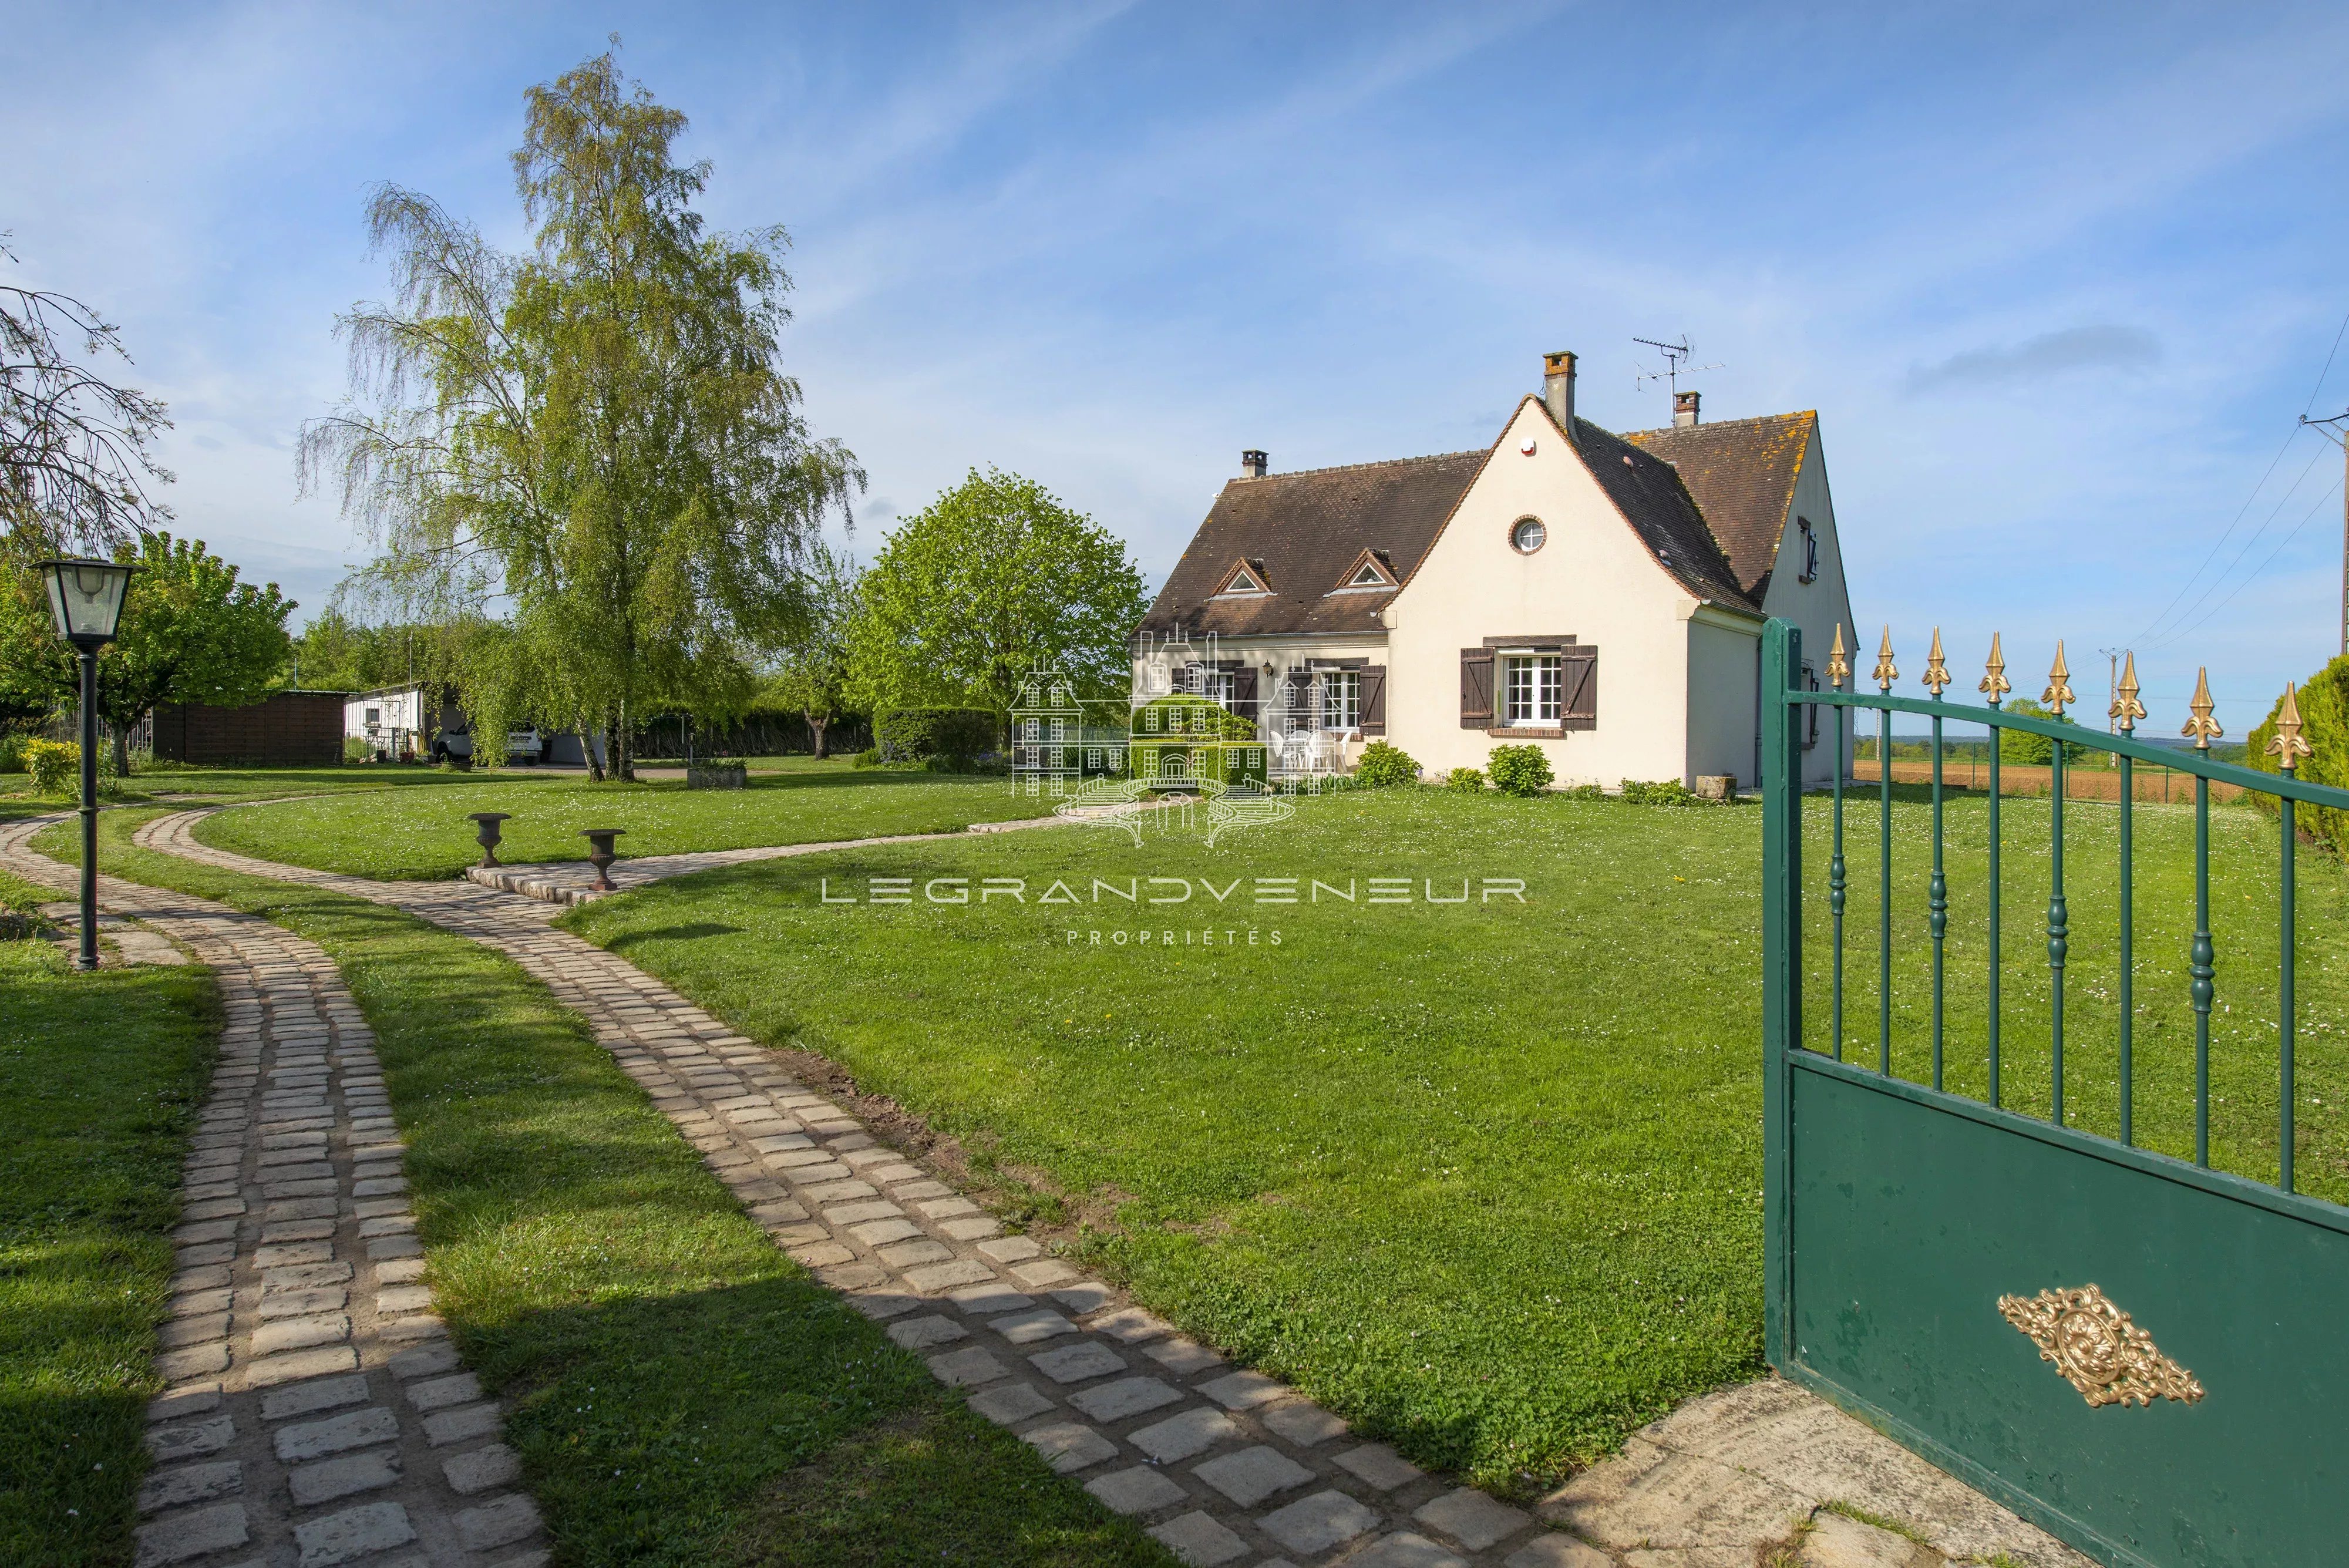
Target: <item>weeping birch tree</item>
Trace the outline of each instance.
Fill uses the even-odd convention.
[[[710,166],[674,160],[687,120],[626,78],[610,52],[526,93],[525,136],[512,164],[533,247],[509,256],[423,194],[386,185],[368,202],[369,238],[392,265],[392,299],[357,306],[338,323],[351,348],[351,394],[342,408],[305,430],[300,460],[305,485],[331,484],[378,551],[345,596],[381,613],[442,622],[502,603],[511,606],[508,654],[535,672],[530,680],[471,681],[468,713],[479,736],[523,722],[604,732],[613,772],[628,778],[631,721],[657,705],[699,708],[705,696],[747,691],[760,655],[799,636],[811,613],[810,553],[831,510],[845,512],[865,476],[841,443],[809,433],[798,383],[780,368],[787,236],[779,226],[734,235],[709,230],[692,204],[707,186]]]

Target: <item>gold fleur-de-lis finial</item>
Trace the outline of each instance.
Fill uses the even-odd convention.
[[[2312,754],[2312,747],[2302,736],[2302,722],[2296,705],[2296,683],[2288,683],[2276,717],[2276,732],[2266,748],[2267,754],[2279,756],[2282,769],[2290,773],[2296,765],[2297,759]]]
[[[2215,704],[2208,687],[2207,666],[2198,670],[2198,684],[2189,706],[2192,715],[2181,731],[2181,734],[2194,739],[2197,749],[2209,750],[2210,740],[2223,737],[2224,731],[2213,716]]]
[[[2134,655],[2132,650],[2127,655],[2116,698],[2108,711],[2108,716],[2116,721],[2118,729],[2125,733],[2132,732],[2136,721],[2147,717],[2147,711],[2138,699],[2140,688],[2134,668]]]
[[[1888,623],[1884,629],[1877,663],[1872,674],[1882,691],[1889,693],[1894,681],[1899,677],[1894,662],[1894,652],[1890,641]]]
[[[1945,663],[1943,649],[1938,627],[1933,631],[1927,668],[1922,678],[1922,683],[1938,701],[1951,680]]]
[[[1826,670],[1832,689],[1840,691],[1846,679],[1852,673],[1847,660],[1841,625],[1837,622]]]
[[[2063,641],[2059,639],[2055,658],[2049,675],[2049,684],[2041,700],[2057,718],[2062,717],[2065,707],[2077,700],[2068,683],[2069,671],[2066,664]]]
[[[1977,690],[1987,695],[1990,707],[1998,707],[2005,694],[2013,690],[2004,675],[2005,662],[2002,658],[2000,634],[1994,632],[1992,645],[1985,667],[1986,672]]]

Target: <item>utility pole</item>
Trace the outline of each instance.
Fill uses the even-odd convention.
[[[2328,427],[2340,427],[2349,431],[2349,410],[2342,415],[2324,420],[2310,420],[2303,414],[2301,423],[2313,428],[2344,450],[2344,517],[2342,596],[2340,652],[2349,656],[2349,442]]]
[[[2098,650],[2106,653],[2108,659],[2108,701],[2114,705],[2108,714],[2108,733],[2116,732],[2116,722],[2117,712],[2117,663],[2122,650],[2106,647]]]

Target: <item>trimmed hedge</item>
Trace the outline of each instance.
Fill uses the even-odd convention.
[[[1180,694],[1153,700],[1133,714],[1129,752],[1130,776],[1146,780],[1168,776],[1164,764],[1166,753],[1185,753],[1178,779],[1211,779],[1222,784],[1267,787],[1270,755],[1253,722],[1205,698]]]
[[[989,711],[947,707],[885,709],[874,717],[874,738],[884,763],[919,762],[934,757],[969,759],[997,749],[1000,728],[999,717]]]
[[[2337,787],[2349,787],[2349,656],[2336,657],[2298,689],[2296,702],[2302,722],[2302,738],[2312,747],[2311,754],[2298,760],[2294,775],[2301,780]],[[2303,804],[2295,807],[2295,826],[2300,832],[2338,852],[2349,848],[2349,813]],[[2281,696],[2262,722],[2247,736],[2242,763],[2271,774],[2279,771],[2280,759],[2268,754],[2267,747],[2276,735],[2275,721],[2282,703]],[[2252,791],[2250,797],[2259,808],[2274,815],[2279,806],[2275,797]]]

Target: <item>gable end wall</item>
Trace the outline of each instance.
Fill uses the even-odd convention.
[[[1490,749],[1511,736],[1460,727],[1459,653],[1495,637],[1565,635],[1599,649],[1597,727],[1533,742],[1545,747],[1560,784],[1685,777],[1690,642],[1684,618],[1696,603],[1654,560],[1537,402],[1529,399],[1519,409],[1426,556],[1390,609],[1389,738],[1432,773],[1488,766]],[[1514,521],[1530,514],[1547,524],[1548,540],[1531,556],[1516,554],[1507,540]],[[1529,436],[1537,448],[1529,458],[1519,450]]]

